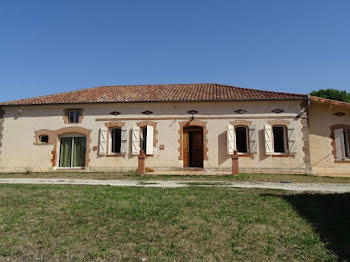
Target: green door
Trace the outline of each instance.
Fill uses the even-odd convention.
[[[84,137],[61,137],[60,142],[60,150],[59,167],[71,168],[78,167],[85,167],[86,142],[86,138]]]

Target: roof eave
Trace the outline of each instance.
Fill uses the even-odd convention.
[[[342,107],[343,108],[350,109],[350,103],[339,101],[328,99],[312,96],[310,96],[310,101],[313,102],[321,104],[326,104],[334,106]]]
[[[25,106],[58,105],[67,105],[90,104],[110,104],[114,103],[119,104],[142,103],[177,103],[192,102],[190,103],[197,102],[201,103],[204,102],[233,102],[240,101],[238,102],[247,101],[290,101],[288,100],[297,101],[306,101],[311,99],[307,96],[303,97],[291,98],[265,98],[259,99],[261,98],[245,99],[236,99],[232,100],[232,99],[209,100],[163,100],[141,101],[104,101],[98,102],[100,101],[92,102],[74,102],[52,103],[39,103],[17,104],[0,104],[0,107]]]

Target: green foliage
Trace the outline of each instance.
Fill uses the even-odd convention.
[[[348,93],[344,90],[328,89],[319,89],[321,90],[313,91],[310,94],[310,95],[322,98],[335,100],[340,101],[342,101],[350,103],[350,93]]]

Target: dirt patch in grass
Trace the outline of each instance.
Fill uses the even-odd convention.
[[[298,195],[269,190],[258,190],[190,188],[170,189],[138,188],[123,188],[88,186],[11,185],[0,185],[0,260],[26,260],[41,259],[45,261],[59,259],[73,261],[91,260],[138,261],[266,261],[335,261],[339,258],[348,258],[340,252],[344,240],[337,242],[338,250],[335,250],[323,234],[315,228],[312,216],[302,214],[301,208],[292,201]],[[345,232],[349,229],[344,222],[350,218],[347,211],[337,223],[336,227]],[[312,196],[313,201],[306,201],[304,208],[307,209],[323,195],[305,195]],[[345,201],[332,206],[347,205],[343,196],[337,199],[328,198],[329,204],[333,201]],[[315,211],[312,207],[309,212],[317,217],[322,207],[318,204]]]

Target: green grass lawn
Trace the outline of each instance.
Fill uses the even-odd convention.
[[[83,260],[116,261],[333,261],[350,259],[350,233],[350,194],[330,195],[308,194],[294,194],[270,190],[255,190],[204,188],[159,189],[151,188],[124,188],[100,186],[4,185],[0,185],[0,261],[31,261],[37,259],[41,261],[79,261]]]
[[[130,172],[128,173],[110,173],[106,172],[104,173],[82,172],[52,172],[50,173],[31,173],[27,174],[15,173],[8,174],[4,173],[0,173],[0,178],[54,178],[87,179],[97,179],[101,180],[116,179],[125,179],[148,180],[185,180],[208,181],[239,181],[262,182],[277,182],[284,181],[309,183],[350,183],[350,177],[327,177],[307,175],[297,174],[242,174],[234,176],[230,175],[226,175],[222,176],[218,175],[156,175],[148,174],[141,176],[135,173]]]

